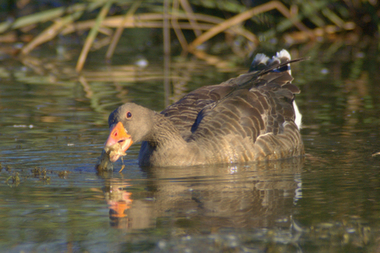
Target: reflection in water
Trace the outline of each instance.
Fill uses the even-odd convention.
[[[291,217],[294,205],[301,196],[301,170],[304,158],[295,158],[286,160],[244,165],[227,165],[185,168],[151,168],[147,171],[148,179],[145,183],[143,192],[136,193],[140,196],[135,198],[133,182],[120,179],[107,179],[105,190],[106,199],[109,205],[112,224],[122,229],[143,229],[152,227],[167,226],[175,230],[179,229],[191,233],[205,233],[216,232],[221,229],[244,228],[248,229],[255,228],[270,228],[276,226],[287,227],[291,225]]]
[[[116,179],[111,179],[106,181],[106,185],[104,189],[105,197],[109,206],[109,214],[111,222],[111,226],[114,226],[120,228],[128,228],[128,218],[126,212],[126,210],[130,209],[131,205],[133,201],[131,197],[132,193],[125,190],[128,187],[130,187],[130,184],[121,181]]]

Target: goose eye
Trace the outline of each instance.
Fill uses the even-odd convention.
[[[132,117],[132,113],[131,112],[128,112],[127,111],[126,116],[128,119]]]

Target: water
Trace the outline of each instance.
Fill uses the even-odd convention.
[[[107,119],[109,112],[124,102],[133,101],[156,110],[164,109],[162,59],[154,59],[146,70],[131,66],[103,67],[93,63],[80,81],[70,72],[71,66],[53,59],[47,60],[52,66],[31,65],[27,67],[10,59],[5,59],[0,70],[0,163],[0,250],[5,252],[222,252],[375,252],[379,249],[380,207],[380,155],[372,155],[380,151],[379,137],[380,113],[379,59],[373,54],[353,54],[342,53],[329,58],[320,51],[315,55],[311,51],[299,53],[311,55],[312,59],[294,66],[293,73],[302,92],[296,99],[304,118],[302,133],[306,151],[305,158],[256,164],[141,170],[137,164],[138,145],[133,145],[124,161],[125,168],[120,174],[121,162],[116,163],[114,172],[97,175],[94,168],[108,134]],[[236,74],[221,72],[194,59],[185,63],[174,61],[172,69],[176,87],[176,96],[206,84],[218,83]]]

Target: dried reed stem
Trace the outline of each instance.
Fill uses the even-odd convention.
[[[86,60],[87,56],[88,53],[94,40],[95,39],[98,32],[100,25],[101,27],[102,22],[109,11],[110,8],[113,2],[109,1],[102,8],[96,20],[95,24],[90,31],[90,32],[86,39],[85,43],[83,47],[76,66],[76,71],[79,72],[81,71]]]
[[[112,39],[110,44],[106,53],[106,60],[110,60],[113,54],[119,40],[124,29],[124,25],[127,20],[134,14],[140,5],[142,0],[140,0],[134,2],[131,7],[128,11],[123,20],[117,28]]]
[[[286,17],[290,19],[292,18],[290,13],[288,9],[280,2],[276,1],[271,1],[271,2],[258,6],[246,11],[231,18],[215,26],[195,39],[189,46],[189,50],[192,51],[198,46],[221,32],[233,26],[237,25],[246,20],[258,14],[272,10],[276,9],[280,12]],[[297,21],[294,21],[294,25],[301,30],[307,33],[311,38],[313,35],[306,26],[301,23]]]

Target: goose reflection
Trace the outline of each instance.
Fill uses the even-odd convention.
[[[303,164],[303,157],[283,160],[249,164],[192,167],[182,168],[150,168],[146,170],[147,180],[106,179],[105,196],[110,208],[111,225],[125,229],[141,229],[163,227],[169,229],[184,229],[187,233],[192,231],[211,232],[222,229],[287,227],[291,225],[291,216],[298,199],[302,198],[302,190],[301,171]]]

